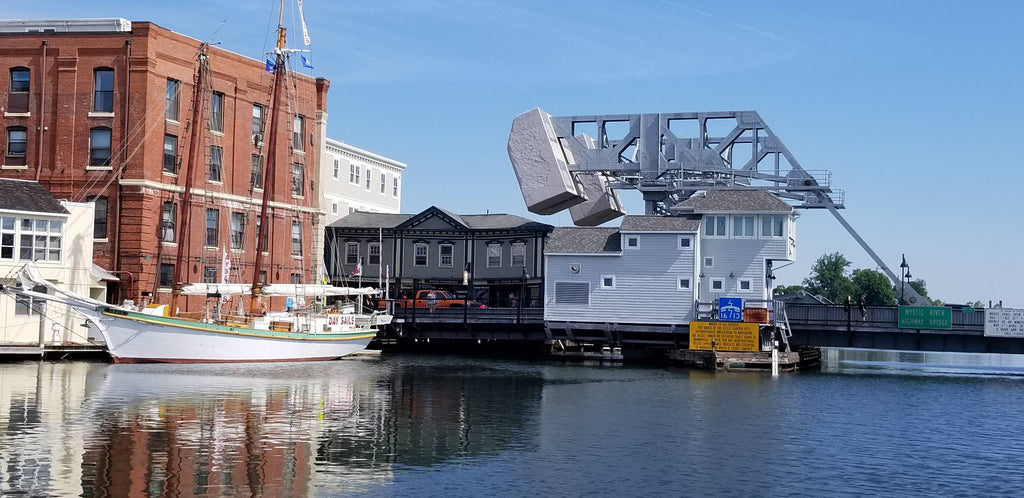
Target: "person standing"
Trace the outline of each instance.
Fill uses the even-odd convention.
[[[860,312],[862,316],[862,321],[866,321],[866,294],[862,294],[860,298],[859,309]]]

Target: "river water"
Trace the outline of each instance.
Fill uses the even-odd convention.
[[[1020,496],[1024,490],[1024,360],[1014,356],[942,355],[832,350],[821,372],[771,375],[745,372],[712,373],[670,368],[405,355],[321,363],[265,365],[116,365],[86,362],[0,364],[0,494],[34,496],[752,496],[954,496]]]

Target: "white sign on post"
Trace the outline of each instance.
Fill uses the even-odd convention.
[[[993,308],[984,310],[985,316],[984,335],[988,337],[1013,337],[1024,338],[1024,310],[1020,309]]]

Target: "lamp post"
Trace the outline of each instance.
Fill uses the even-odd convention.
[[[905,254],[902,255],[901,270],[901,304],[905,303],[905,287],[909,282],[912,277],[910,273],[909,266],[905,258]]]
[[[522,273],[520,293],[517,302],[517,323],[521,323],[522,310],[523,306],[523,301],[525,297],[525,287],[526,281],[529,277],[529,274],[525,265],[522,269]]]

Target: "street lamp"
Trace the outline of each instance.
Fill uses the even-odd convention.
[[[901,303],[905,303],[905,287],[910,281],[912,277],[910,273],[909,266],[905,258],[905,254],[902,255],[901,270]]]

